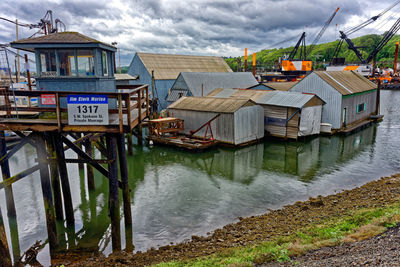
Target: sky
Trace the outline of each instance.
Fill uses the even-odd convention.
[[[383,0],[338,0],[334,1],[324,0],[214,0],[85,0],[0,0],[0,17],[18,21],[22,23],[37,23],[43,17],[47,10],[53,10],[53,18],[58,18],[65,24],[68,31],[77,31],[98,40],[108,43],[116,42],[121,54],[121,66],[128,65],[136,52],[224,56],[239,56],[244,54],[244,49],[248,48],[249,53],[267,49],[284,40],[291,39],[274,47],[287,47],[295,44],[303,31],[307,33],[306,41],[308,45],[337,7],[341,8],[322,38],[320,42],[333,41],[338,38],[338,30],[345,30],[357,25],[382,11],[395,2]],[[370,33],[381,33],[390,28],[400,14],[400,3],[378,21],[350,37],[354,37]],[[8,43],[15,40],[15,25],[0,19],[0,43]],[[19,38],[27,38],[38,30],[19,27]]]

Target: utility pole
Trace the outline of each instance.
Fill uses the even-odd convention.
[[[121,66],[121,60],[120,53],[120,49],[118,46],[118,50],[119,62],[119,73],[122,73]]]
[[[20,82],[19,81],[20,71],[20,62],[19,53],[19,49],[17,49],[17,60],[16,77],[16,83]],[[17,42],[19,38],[18,29],[18,19],[16,19],[16,40]]]

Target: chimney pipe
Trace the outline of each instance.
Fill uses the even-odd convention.
[[[245,59],[244,72],[248,71],[247,70],[247,48],[245,48]]]
[[[255,76],[256,68],[256,53],[253,53],[253,76]]]
[[[393,75],[395,75],[397,71],[398,54],[399,46],[399,42],[396,42],[395,55],[394,65],[393,70]]]

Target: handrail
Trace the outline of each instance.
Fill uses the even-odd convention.
[[[69,110],[65,107],[61,107],[61,98],[65,98],[69,95],[105,95],[109,98],[117,100],[117,108],[108,108],[108,114],[118,114],[118,122],[119,132],[123,132],[123,128],[127,127],[131,130],[135,124],[132,119],[137,120],[137,123],[141,123],[142,119],[144,118],[142,112],[146,112],[147,117],[149,113],[148,109],[149,105],[148,90],[148,85],[143,85],[139,86],[134,86],[137,88],[129,89],[118,89],[117,92],[95,92],[73,91],[47,91],[36,90],[32,91],[28,90],[12,90],[15,95],[21,97],[39,97],[44,94],[54,95],[55,101],[55,105],[34,107],[30,106],[19,106],[18,111],[43,112],[52,112],[56,113],[57,129],[61,132],[65,122],[61,117],[61,112],[66,112]],[[7,114],[14,110],[8,98],[11,89],[0,88],[0,96],[5,97],[5,105],[0,105],[0,111],[7,111]],[[137,118],[132,118],[132,110],[138,109]],[[16,118],[4,118],[8,121],[13,120],[11,121],[19,120]],[[123,114],[126,114],[127,123],[124,124]]]

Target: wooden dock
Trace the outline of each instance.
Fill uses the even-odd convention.
[[[77,163],[81,169],[85,166],[87,175],[87,182],[89,190],[94,190],[95,186],[93,169],[95,169],[107,178],[109,182],[109,213],[111,224],[112,249],[116,251],[121,249],[120,213],[119,188],[122,192],[124,217],[127,247],[132,247],[132,230],[132,219],[128,177],[127,157],[125,137],[128,136],[128,150],[132,151],[132,142],[131,138],[132,130],[138,127],[141,132],[141,125],[144,119],[149,117],[149,94],[147,85],[138,86],[130,85],[113,92],[91,92],[37,91],[0,89],[0,98],[4,98],[4,105],[0,106],[0,111],[4,116],[0,116],[0,163],[3,179],[0,183],[0,190],[5,189],[6,199],[7,215],[11,221],[17,217],[14,200],[12,184],[39,170],[50,250],[51,255],[57,251],[59,242],[56,221],[65,222],[67,226],[74,228],[75,221],[68,175],[67,163]],[[89,124],[70,125],[68,118],[69,111],[65,100],[72,95],[88,97],[95,95],[107,96],[108,101],[105,111],[109,121],[102,120],[102,125]],[[26,144],[30,144],[36,149],[37,155],[36,164],[11,176],[8,160]],[[50,95],[55,104],[49,105],[15,107],[9,99],[15,96],[30,97],[41,97],[45,95]],[[3,214],[0,209],[0,266],[8,266],[12,263],[4,225]],[[4,131],[14,132],[21,140],[7,146]],[[33,118],[17,117],[17,114],[32,113],[38,114]],[[65,151],[70,149],[78,156],[74,158],[66,158]],[[101,153],[101,158],[95,158],[94,149]],[[18,259],[20,255],[14,255],[14,260]],[[107,163],[108,169],[102,166]]]

